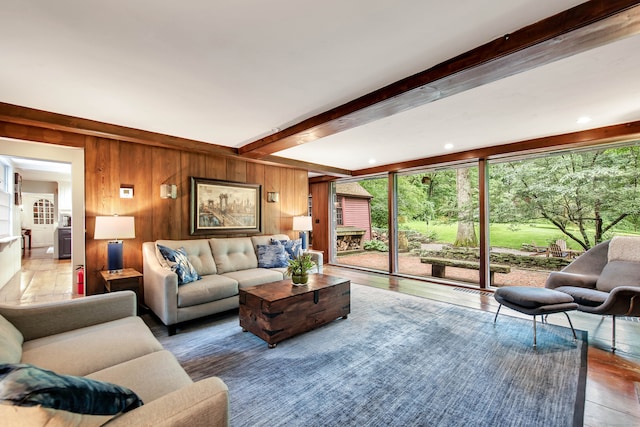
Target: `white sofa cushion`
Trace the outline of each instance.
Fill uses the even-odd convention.
[[[85,377],[119,385],[128,388],[137,394],[145,404],[190,384],[193,382],[172,354],[166,350],[162,350],[106,368],[88,375]]]
[[[256,269],[250,269],[225,273],[224,276],[237,280],[239,288],[244,288],[273,282],[283,280],[284,276],[282,271],[287,269],[280,268],[270,269],[254,268]]]
[[[17,328],[2,316],[0,316],[0,363],[16,363],[20,362],[22,355],[23,336]]]
[[[217,272],[216,264],[213,258],[209,244],[206,239],[199,239],[195,240],[157,240],[156,243],[170,248],[175,250],[183,247],[186,253],[188,259],[200,276],[214,274],[218,273]]]
[[[238,294],[238,282],[231,278],[219,275],[208,275],[195,282],[189,283],[178,287],[178,307],[188,307],[206,303],[231,297]]]
[[[208,241],[210,245],[214,260],[217,268],[218,274],[222,274],[242,270],[257,268],[258,262],[255,250],[252,241],[249,237],[241,237],[237,238],[223,238],[219,239],[213,238]]]
[[[124,318],[24,342],[23,346],[22,363],[28,363],[63,374],[83,376],[116,364],[139,357],[143,355],[163,349],[141,318],[132,316]]]

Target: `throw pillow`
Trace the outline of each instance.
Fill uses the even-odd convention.
[[[143,404],[137,395],[130,389],[106,382],[76,376],[62,375],[27,364],[1,364],[0,369],[0,405],[3,417],[7,421],[21,415],[21,423],[26,422],[25,416],[31,419],[82,420],[84,426],[87,422],[101,424],[116,415],[135,409]],[[80,415],[96,415],[109,417],[87,418]]]
[[[162,256],[170,263],[171,269],[178,275],[178,285],[190,283],[202,279],[189,260],[186,252],[183,247],[175,250],[159,244],[157,246]]]
[[[302,249],[302,239],[288,240],[280,240],[272,239],[271,241],[272,245],[280,245],[284,246],[285,250],[287,253],[289,259],[293,259],[297,257],[301,253]]]
[[[280,268],[288,266],[288,256],[283,245],[257,245],[258,253],[258,268]]]

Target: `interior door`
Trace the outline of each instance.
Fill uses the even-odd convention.
[[[54,245],[54,194],[28,193],[23,193],[23,210],[21,219],[23,228],[31,229],[31,241],[32,247],[49,247]]]

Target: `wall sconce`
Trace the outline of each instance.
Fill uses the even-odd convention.
[[[163,199],[169,199],[167,198],[176,199],[177,197],[177,186],[174,184],[162,184],[160,187],[160,197]]]
[[[279,193],[277,192],[267,192],[267,202],[272,203],[279,202]]]

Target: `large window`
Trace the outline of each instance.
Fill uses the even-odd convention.
[[[477,166],[463,165],[456,167],[418,173],[401,174],[397,178],[398,273],[414,276],[434,277],[440,280],[453,280],[475,284],[479,283],[478,216],[478,179]]]
[[[338,263],[384,271],[395,274],[423,277],[436,281],[491,286],[543,286],[550,272],[561,269],[594,245],[620,234],[640,234],[640,147],[634,144],[601,146],[585,149],[507,158],[391,174],[387,177],[337,183],[334,214],[341,222],[336,228]],[[487,201],[486,228],[481,222],[479,194],[485,194]],[[480,278],[481,254],[488,259],[486,281]],[[394,188],[395,209],[389,212],[388,196],[389,188]],[[486,166],[486,174],[479,174],[478,163]],[[390,178],[396,182],[391,186],[387,183]],[[482,251],[481,241],[488,242]]]
[[[335,262],[339,264],[361,267],[375,270],[388,271],[389,267],[388,196],[388,177],[364,179],[356,181],[337,183],[335,187],[334,209],[335,229]]]
[[[490,163],[489,174],[491,265],[498,269],[503,265],[509,269],[509,274],[495,274],[495,286],[511,285],[543,286],[548,274],[565,266],[582,253],[596,244],[609,239],[618,234],[637,234],[639,230],[640,196],[639,192],[640,172],[640,148],[635,146],[592,149],[546,155],[511,161]]]

